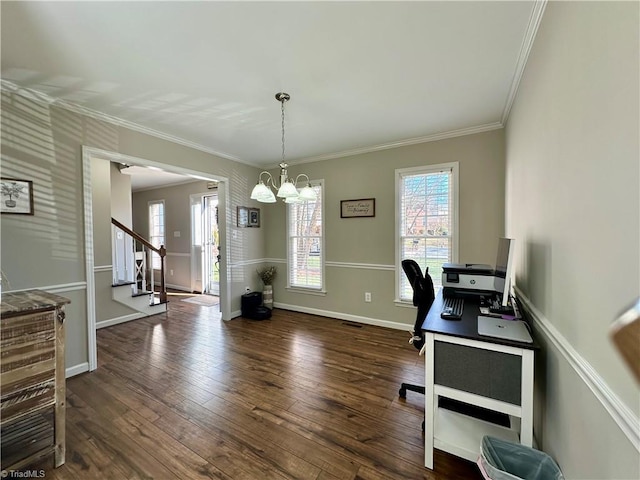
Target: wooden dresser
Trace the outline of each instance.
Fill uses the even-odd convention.
[[[39,290],[2,293],[0,315],[0,394],[1,398],[0,413],[2,470],[18,470],[53,452],[56,468],[65,462],[65,370],[64,347],[65,338],[64,325],[65,316],[64,305],[70,303],[68,299]]]

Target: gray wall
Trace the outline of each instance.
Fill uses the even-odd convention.
[[[99,326],[105,322],[115,322],[119,319],[128,319],[139,314],[137,310],[132,309],[119,302],[112,299],[114,278],[112,270],[113,254],[112,246],[113,240],[111,218],[114,218],[130,228],[133,226],[132,217],[131,176],[121,173],[116,162],[100,158],[92,158],[91,161],[94,257],[94,274],[96,297],[96,322]],[[128,263],[132,265],[133,259],[129,258]],[[125,236],[126,242],[130,240]]]
[[[637,439],[640,398],[639,388],[607,336],[610,323],[620,311],[637,297],[640,291],[639,102],[639,4],[635,2],[550,2],[547,6],[506,129],[507,233],[520,240],[522,247],[517,254],[517,285],[536,321],[537,334],[543,344],[536,381],[538,392],[536,434],[544,449],[556,458],[568,479],[640,479],[640,455],[612,417],[633,430]]]
[[[174,288],[190,291],[191,281],[191,231],[190,194],[207,192],[206,181],[198,181],[191,183],[164,188],[152,189],[133,193],[133,218],[135,231],[149,239],[149,228],[148,205],[150,201],[164,200],[165,208],[165,246],[167,250],[166,283]],[[174,236],[174,232],[179,232],[179,237]],[[257,256],[263,252],[256,252]],[[173,275],[169,272],[173,271]]]
[[[284,203],[263,204],[263,224],[266,230],[266,255],[280,269],[274,285],[274,301],[289,308],[385,325],[412,326],[415,320],[415,309],[399,307],[394,304],[395,288],[395,169],[459,161],[460,188],[459,224],[460,234],[459,261],[495,264],[497,240],[504,232],[504,130],[494,130],[488,132],[319,162],[303,164],[290,168],[290,174],[306,173],[313,179],[324,179],[325,193],[326,296],[305,295],[286,290],[286,212]],[[376,213],[374,218],[340,219],[340,199],[376,198]],[[372,292],[372,303],[364,303],[364,292]],[[442,272],[430,272],[438,276]]]
[[[132,228],[132,206],[131,183],[131,177],[120,172],[116,162],[110,162],[110,176],[111,186],[110,190],[111,216],[126,226]]]
[[[190,195],[197,194],[215,193],[217,190],[208,190],[204,180],[190,183],[141,191],[133,193],[133,222],[135,230],[148,238],[148,202],[154,200],[165,200],[167,264],[166,282],[171,287],[190,291],[191,283],[191,232]],[[234,207],[227,223],[232,240],[231,263],[233,283],[240,293],[244,293],[244,289],[247,285],[253,290],[258,290],[261,286],[255,272],[256,267],[262,263],[264,258],[264,228],[237,228],[236,208]],[[238,198],[241,206],[258,206],[249,198],[250,191],[244,199]],[[237,303],[232,309],[237,314],[239,307]],[[173,236],[176,231],[181,232],[179,237]],[[257,179],[257,175],[249,179],[253,181]]]
[[[496,238],[505,233],[517,239],[517,286],[535,320],[536,334],[542,345],[537,368],[536,435],[543,448],[556,458],[568,478],[640,478],[639,454],[606,408],[636,427],[640,408],[638,388],[606,336],[609,324],[618,311],[640,292],[640,227],[638,109],[638,3],[549,2],[505,132],[491,132],[304,165],[290,169],[326,181],[326,250],[328,262],[365,265],[358,268],[327,266],[327,297],[315,297],[290,293],[284,289],[286,248],[284,204],[256,205],[247,200],[259,170],[178,144],[89,118],[12,93],[2,92],[1,176],[34,180],[35,216],[1,216],[2,268],[12,289],[45,288],[71,298],[67,319],[67,366],[75,370],[87,361],[84,238],[81,148],[82,144],[229,178],[230,262],[234,311],[246,283],[255,280],[255,267],[267,260],[282,267],[275,286],[275,301],[295,308],[412,325],[415,310],[394,307],[394,169],[453,161],[460,161],[460,261],[494,262]],[[110,192],[104,182],[111,168],[104,165],[105,178],[94,177],[94,236],[109,232]],[[377,211],[374,219],[340,220],[338,208],[340,199],[375,197]],[[261,229],[235,229],[235,206],[261,206]],[[95,265],[108,267],[111,261],[110,246],[96,243]],[[362,301],[364,290],[374,293],[371,305]],[[101,292],[96,273],[98,305],[108,290]]]
[[[117,318],[127,317],[138,312],[112,299],[112,292],[114,280],[112,270],[112,230],[111,217],[115,218],[126,225],[131,226],[131,208],[130,179],[120,174],[115,165],[104,159],[96,158],[91,160],[92,209],[93,215],[94,277],[96,323],[111,321]]]

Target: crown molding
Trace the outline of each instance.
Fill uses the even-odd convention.
[[[110,115],[64,100],[55,98],[38,91],[21,87],[10,81],[4,79],[0,79],[0,88],[5,91],[11,92],[33,100],[58,107],[85,116],[111,124],[125,128],[197,150],[229,160],[258,168],[262,167],[258,164],[249,162],[225,153],[217,151],[196,143],[156,130]]]
[[[246,161],[230,155],[216,151],[202,145],[195,143],[113,116],[102,113],[61,99],[57,99],[38,91],[21,87],[7,80],[0,78],[0,85],[1,89],[41,102],[59,107],[76,113],[152,136],[233,161],[265,170],[279,168],[279,162],[267,165]],[[504,122],[495,122],[476,126],[454,130],[365,147],[340,151],[301,159],[294,162],[287,161],[288,165],[292,166],[369,153],[469,135],[500,129],[504,127]],[[512,90],[518,88],[512,85]]]
[[[328,154],[304,158],[294,163],[286,162],[291,166],[351,156],[358,155],[396,148],[425,143],[469,135],[500,129],[504,127],[503,123],[497,122],[434,134],[420,137],[416,137],[398,141],[386,143],[368,147],[346,150]],[[272,164],[263,168],[277,168],[279,164]]]
[[[547,0],[536,0],[532,10],[531,14],[519,53],[513,78],[509,93],[504,107],[501,121],[502,125],[506,125],[510,112],[518,90],[538,29],[540,24],[547,4]]]

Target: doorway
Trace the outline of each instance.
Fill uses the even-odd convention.
[[[191,247],[192,269],[191,287],[193,291],[216,296],[220,296],[220,266],[221,256],[220,247],[218,195],[217,191],[209,193],[191,195],[191,217],[192,243]]]
[[[230,276],[227,270],[227,261],[230,249],[230,231],[227,226],[231,213],[229,205],[228,178],[190,169],[90,147],[83,146],[82,151],[84,214],[84,248],[86,275],[87,330],[88,370],[93,372],[97,367],[96,315],[97,291],[100,295],[100,301],[107,303],[111,300],[110,289],[108,299],[101,287],[102,283],[112,284],[112,265],[95,265],[94,226],[94,202],[99,213],[97,225],[108,224],[111,194],[99,189],[105,182],[94,180],[92,169],[99,170],[104,161],[159,168],[168,172],[184,175],[196,179],[217,182],[218,207],[219,249],[222,253],[219,263],[219,290],[221,318],[226,321],[231,319]],[[102,276],[109,276],[106,281]]]
[[[220,264],[219,236],[218,223],[218,198],[217,194],[203,196],[202,200],[203,210],[202,220],[203,224],[203,293],[212,295],[219,296]]]

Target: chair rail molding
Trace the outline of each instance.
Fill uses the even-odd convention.
[[[636,449],[640,453],[640,419],[626,406],[587,360],[585,360],[545,316],[536,308],[528,297],[517,287],[514,287],[518,299],[522,302],[523,306],[532,317],[540,332],[548,339],[585,383]]]
[[[325,259],[325,267],[342,268],[349,268],[369,270],[374,270],[395,271],[395,265],[362,263],[329,261]],[[258,259],[253,262],[257,263],[287,263],[286,259],[282,258],[264,258],[262,259]]]
[[[46,291],[50,293],[56,294],[73,291],[84,290],[87,288],[87,283],[83,281],[81,282],[75,282],[64,284],[60,284],[45,286],[32,286],[27,288],[7,290],[5,293],[10,292],[18,292],[30,290],[35,289]]]
[[[369,270],[379,270],[390,271],[395,272],[395,265],[376,264],[360,263],[344,262],[326,261],[325,265],[329,267],[340,268],[351,268]]]

